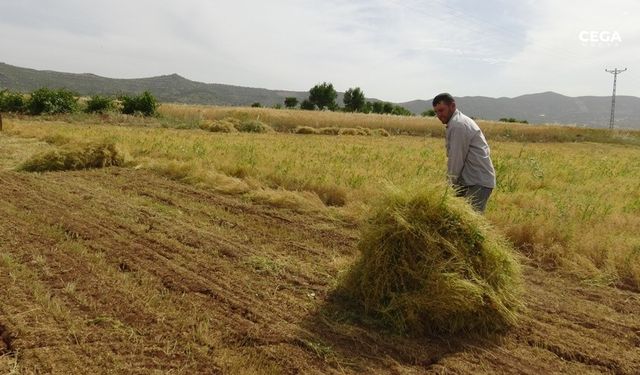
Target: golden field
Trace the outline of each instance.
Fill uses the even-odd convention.
[[[0,301],[0,373],[219,373],[223,374],[500,373],[599,373],[634,374],[640,372],[640,323],[640,192],[639,133],[554,126],[537,126],[479,121],[491,147],[499,182],[486,210],[486,223],[509,240],[523,269],[525,308],[513,329],[486,337],[457,335],[411,336],[387,331],[346,309],[335,300],[335,286],[358,257],[359,227],[390,186],[404,192],[444,185],[446,161],[442,126],[435,119],[374,115],[162,104],[159,117],[147,118],[118,115],[6,116],[0,140]],[[49,160],[41,155],[67,155],[90,144],[104,144],[119,156],[111,168],[35,173],[23,171],[26,160]],[[217,133],[199,129],[204,122],[229,118],[263,121],[277,131],[269,133]],[[386,129],[392,136],[293,134],[297,127]]]

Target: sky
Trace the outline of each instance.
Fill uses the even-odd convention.
[[[194,81],[283,90],[307,91],[316,84],[330,81],[339,92],[359,86],[368,97],[397,102],[431,98],[441,92],[449,92],[456,96],[514,97],[526,94],[551,91],[570,96],[611,96],[613,76],[604,69],[629,68],[618,76],[617,94],[640,96],[640,3],[636,0],[581,1],[535,0],[512,1],[502,0],[405,0],[313,0],[235,0],[231,1],[205,0],[101,0],[0,0],[0,62],[35,69],[79,73],[91,73],[112,78],[141,78],[175,73]]]

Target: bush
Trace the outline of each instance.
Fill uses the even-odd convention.
[[[114,98],[103,96],[97,95],[93,95],[87,103],[87,107],[85,111],[88,113],[102,113],[107,112],[115,108]]]
[[[514,323],[522,306],[520,301],[521,275],[512,247],[489,226],[484,218],[473,211],[465,201],[452,195],[450,189],[430,187],[409,192],[391,191],[375,206],[372,214],[364,226],[358,246],[361,254],[359,259],[342,281],[338,293],[356,303],[368,315],[399,332],[420,335],[434,333],[452,333],[462,331],[488,332],[500,330]]]
[[[268,133],[274,131],[270,126],[258,120],[245,120],[236,125],[236,129],[241,132],[258,133]]]
[[[501,122],[518,123],[528,124],[528,121],[526,120],[519,120],[512,117],[510,118],[500,118],[499,121]]]
[[[424,111],[421,113],[421,116],[426,117],[435,117],[436,115],[435,111],[433,109],[429,109]]]
[[[315,104],[309,100],[307,99],[306,99],[301,102],[300,107],[303,110],[315,110],[316,108]]]
[[[2,90],[4,91],[0,91],[0,112],[22,113],[26,111],[26,102],[22,94],[10,92],[6,90]]]
[[[76,111],[78,107],[78,102],[76,96],[70,91],[65,89],[51,90],[47,88],[41,88],[33,92],[32,92],[27,104],[27,108],[30,114],[34,115],[47,114],[52,114],[71,113]]]
[[[122,114],[131,114],[140,113],[145,116],[151,116],[155,115],[157,111],[158,104],[156,99],[150,92],[146,91],[141,94],[137,96],[133,97],[127,96],[122,96],[119,98],[122,103]]]
[[[284,101],[285,107],[290,109],[295,108],[298,104],[298,99],[295,97],[286,97]]]
[[[103,142],[65,147],[60,149],[38,154],[30,158],[17,168],[20,170],[30,172],[77,170],[93,168],[101,168],[111,166],[119,166],[124,164],[124,158],[118,151],[114,143],[110,142]]]

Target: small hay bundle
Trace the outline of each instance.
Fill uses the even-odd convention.
[[[306,126],[299,126],[294,129],[294,133],[297,134],[317,134],[319,133],[318,130],[312,127]]]
[[[104,141],[106,142],[92,143],[82,145],[66,146],[62,148],[34,155],[17,168],[20,170],[30,172],[60,171],[71,170],[76,170],[94,168],[102,168],[112,166],[119,166],[124,164],[124,159],[121,153],[117,149],[115,143]]]
[[[226,119],[221,120],[211,121],[206,121],[201,124],[200,128],[211,132],[232,133],[237,133],[238,131],[235,126],[237,124],[233,122]]]
[[[361,257],[343,280],[341,292],[361,305],[366,313],[399,332],[415,335],[434,333],[452,333],[462,331],[486,332],[500,330],[514,323],[522,306],[519,300],[521,285],[519,266],[508,243],[488,226],[483,217],[473,212],[462,199],[453,197],[448,190],[430,187],[411,194],[395,190],[388,193],[375,209],[372,216],[365,225],[359,245]]]

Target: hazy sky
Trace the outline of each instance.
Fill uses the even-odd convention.
[[[457,96],[479,95],[496,97],[550,91],[572,96],[587,95],[610,95],[613,77],[603,69],[617,67],[630,69],[618,77],[618,94],[640,96],[640,2],[636,0],[580,1],[538,0],[510,1],[435,0],[429,1],[360,0],[341,1],[276,0],[268,1],[246,0],[221,1],[105,0],[0,0],[0,62],[31,68],[80,73],[88,72],[115,78],[134,78],[176,73],[196,81],[278,89],[306,91],[316,83],[332,82],[339,92],[359,85],[368,97],[398,102],[432,98],[437,92],[448,91]]]

